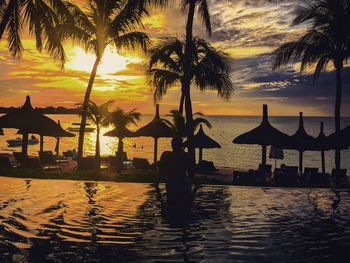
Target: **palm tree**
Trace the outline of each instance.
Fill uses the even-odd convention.
[[[172,122],[167,121],[167,122],[174,132],[174,136],[183,137],[187,137],[186,134],[186,125],[184,116],[177,110],[175,110],[177,109],[171,110],[167,116],[171,118]],[[212,128],[211,124],[207,119],[203,118],[204,114],[201,113],[201,112],[197,112],[192,115],[196,116],[196,115],[201,117],[197,117],[193,119],[193,126],[194,132],[200,125],[201,124],[205,124],[208,128]]]
[[[287,43],[275,50],[273,54],[275,58],[273,68],[277,69],[290,62],[296,62],[301,61],[300,71],[304,71],[309,65],[315,65],[314,77],[314,81],[318,78],[321,72],[326,69],[327,65],[331,62],[336,70],[336,90],[335,113],[335,131],[339,133],[340,129],[341,95],[342,91],[341,84],[341,76],[343,65],[350,57],[350,2],[347,0],[303,0],[303,6],[298,9],[297,15],[293,21],[293,25],[305,24],[308,28],[307,33],[296,41]],[[335,164],[337,169],[340,169],[340,150],[337,148],[335,156]]]
[[[190,95],[190,88],[192,77],[192,67],[191,63],[193,50],[194,49],[192,39],[193,41],[193,24],[196,7],[199,14],[209,36],[211,36],[211,25],[208,4],[207,0],[181,0],[180,5],[180,9],[185,12],[187,8],[188,9],[186,26],[184,58],[183,79],[181,83],[181,98],[179,110],[182,115],[184,104],[186,111],[186,126],[188,130],[189,141],[189,145],[188,149],[190,156],[193,161],[193,166],[195,159],[195,150],[191,143],[191,139],[193,136],[193,122],[192,105]],[[139,3],[139,6],[143,6],[149,4],[159,6],[165,6],[171,1],[167,0],[133,0]]]
[[[224,52],[217,50],[204,40],[197,37],[193,39],[194,49],[191,58],[192,72],[190,81],[196,85],[201,91],[212,90],[217,91],[218,96],[226,100],[230,98],[234,89],[233,84],[229,76],[232,69],[229,58]],[[164,38],[160,45],[156,46],[150,50],[150,56],[148,69],[146,73],[147,77],[147,83],[153,87],[154,91],[154,99],[155,103],[161,100],[163,96],[167,93],[168,88],[178,85],[184,82],[185,74],[185,42],[175,38]],[[179,114],[182,115],[181,110],[178,110]]]
[[[97,71],[105,50],[108,45],[112,45],[119,49],[133,49],[140,47],[145,50],[150,40],[147,34],[135,30],[138,26],[142,26],[141,20],[146,11],[136,6],[134,1],[116,0],[90,0],[83,10],[71,3],[67,5],[74,19],[74,24],[67,23],[61,26],[60,31],[63,38],[70,39],[80,44],[88,52],[92,52],[96,57],[90,76],[85,95],[79,136],[78,157],[83,156],[83,151],[84,131],[86,122],[88,103]]]
[[[4,35],[7,39],[9,51],[11,52],[14,58],[20,58],[23,51],[22,37],[23,27],[26,27],[26,31],[31,35],[34,35],[36,42],[36,47],[40,52],[44,49],[55,59],[59,61],[62,69],[65,62],[65,53],[59,37],[54,29],[56,26],[64,20],[68,22],[71,18],[65,4],[66,0],[58,0],[54,1],[50,0],[38,0],[34,1],[24,0],[0,0],[0,41]]]
[[[137,122],[141,120],[142,115],[141,113],[136,111],[136,108],[128,112],[126,112],[122,109],[118,108],[110,114],[110,122],[114,125],[115,129],[121,133],[126,130],[127,126],[131,124],[137,125]],[[119,137],[118,144],[118,152],[121,153],[123,152],[123,137]]]
[[[96,141],[95,152],[95,156],[98,161],[100,160],[100,131],[102,127],[107,127],[110,123],[109,112],[108,110],[109,106],[115,101],[108,101],[100,105],[98,105],[94,102],[90,100],[88,102],[87,114],[87,118],[93,122],[96,128]],[[79,109],[79,111],[82,116],[83,112],[83,104],[79,104],[80,111]]]
[[[182,94],[179,111],[181,115],[181,106],[185,98],[186,116],[186,132],[189,143],[188,151],[190,155],[193,165],[194,165],[195,150],[191,143],[194,133],[193,115],[189,90],[184,91],[184,86],[186,82],[193,83],[202,91],[209,90],[216,90],[219,96],[225,99],[229,99],[233,92],[233,83],[229,76],[232,69],[230,63],[229,58],[224,52],[216,50],[207,42],[197,37],[192,39],[191,67],[191,74],[188,74],[186,59],[186,40],[185,42],[175,38],[168,38],[163,40],[160,45],[153,48],[150,52],[149,66],[147,72],[148,84],[154,87],[154,97],[155,101],[160,100],[166,93],[169,87],[179,84],[181,84],[181,90]]]

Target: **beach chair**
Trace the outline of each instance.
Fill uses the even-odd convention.
[[[55,166],[64,164],[66,165],[70,164],[68,162],[68,160],[56,160],[52,152],[53,151],[38,151],[41,164],[45,166]]]
[[[122,157],[121,155],[123,161],[129,161],[128,157],[127,156],[127,152],[123,151],[122,153]],[[119,151],[115,152],[115,156],[118,157],[119,157],[119,152],[117,152]]]
[[[0,168],[13,168],[16,166],[13,166],[10,160],[10,158],[9,154],[0,154]]]
[[[153,168],[151,164],[149,163],[147,159],[141,158],[133,158],[132,163],[132,164],[135,169],[144,170],[149,170]]]
[[[13,152],[13,155],[15,159],[17,165],[20,166],[21,166],[24,161],[28,158],[28,155],[21,152]]]
[[[45,171],[58,171],[62,172],[62,168],[59,166],[43,166],[40,161],[40,159],[36,158],[27,158],[22,160],[21,168],[32,169],[41,169]]]
[[[201,160],[196,167],[197,171],[204,174],[217,174],[219,170],[217,169],[212,161]]]
[[[81,158],[77,160],[77,171],[82,172],[80,171],[91,172],[99,172],[106,171],[107,174],[108,172],[108,167],[106,166],[99,166],[99,165],[95,157],[81,157]]]
[[[125,169],[123,161],[123,159],[119,157],[121,156],[108,156],[108,162],[109,166],[113,168],[118,172],[120,172]]]
[[[284,169],[280,169],[278,172],[273,175],[273,184],[277,186],[295,186],[297,185],[299,180],[298,175],[298,167],[296,166],[285,166],[285,168]]]
[[[319,173],[317,168],[304,167],[304,172],[301,178],[303,183],[307,185],[308,186],[326,186],[328,182],[328,176],[325,174]]]
[[[233,184],[236,185],[256,185],[256,175],[254,174],[255,170],[251,170],[247,172],[245,171],[234,171],[233,174]]]
[[[330,178],[331,182],[334,187],[341,187],[342,185],[347,183],[347,179],[346,172],[347,174],[347,169],[332,169],[332,172]]]

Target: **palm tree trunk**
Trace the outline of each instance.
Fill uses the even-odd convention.
[[[3,35],[8,21],[12,11],[18,4],[17,0],[10,0],[10,1],[7,7],[0,24],[0,40],[1,40]]]
[[[181,92],[181,95],[179,107],[179,113],[182,117],[183,115],[183,111],[184,103],[184,99],[185,97],[183,92]]]
[[[28,136],[29,136],[28,132],[24,131],[23,135],[22,136],[22,152],[23,154],[27,154],[28,150]]]
[[[340,130],[340,126],[341,103],[341,98],[342,94],[341,85],[341,72],[342,68],[341,66],[337,66],[336,69],[336,92],[335,111],[335,131],[337,134]],[[341,154],[340,149],[336,149],[335,154],[335,165],[336,169],[340,169],[341,165]]]
[[[81,124],[79,133],[78,148],[78,159],[82,157],[83,156],[83,152],[84,136],[86,123],[87,115],[88,104],[90,97],[95,77],[96,77],[97,69],[100,62],[100,58],[98,57],[97,57],[94,64],[90,77],[86,91],[84,100],[83,105]]]
[[[96,139],[95,152],[95,156],[98,161],[100,158],[100,128],[97,124],[96,131]]]
[[[44,136],[42,135],[40,135],[40,151],[42,152],[44,149]]]
[[[123,138],[118,138],[118,152],[121,153],[123,152]]]
[[[186,27],[186,39],[185,50],[184,71],[184,75],[182,85],[182,93],[184,96],[186,115],[186,127],[189,144],[188,147],[188,152],[191,159],[192,168],[190,176],[193,181],[194,179],[195,155],[195,148],[193,147],[192,140],[194,135],[193,126],[193,122],[192,107],[190,95],[190,84],[192,76],[191,63],[191,58],[193,47],[192,39],[193,40],[192,34],[193,30],[193,23],[195,7],[195,0],[191,0],[189,7],[187,22]]]

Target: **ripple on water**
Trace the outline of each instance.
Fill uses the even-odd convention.
[[[350,255],[350,194],[346,191],[333,192],[325,189],[289,189],[226,187],[204,187],[200,189],[190,210],[176,210],[167,206],[163,187],[160,196],[151,185],[141,184],[97,182],[79,182],[59,180],[29,180],[0,178],[0,262],[14,261],[29,262],[44,261],[63,262],[72,261],[95,262],[122,262],[135,261],[158,262],[177,261],[194,262],[198,261],[211,262],[344,262]]]

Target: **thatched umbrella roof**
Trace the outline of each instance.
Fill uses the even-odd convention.
[[[136,136],[135,132],[129,130],[129,129],[125,127],[121,129],[118,129],[116,128],[112,130],[105,133],[104,136],[115,137],[121,138],[132,137],[137,137],[137,134]]]
[[[55,137],[57,140],[56,147],[55,147],[57,155],[58,155],[59,149],[59,142],[61,138],[66,137],[75,137],[76,135],[65,130],[61,127],[60,121],[58,121],[55,127],[51,127],[45,130],[41,130],[34,128],[26,131],[32,134],[39,134],[40,136],[40,151],[43,151],[44,137],[45,136],[51,137]],[[25,131],[23,129],[19,129],[17,133],[18,134],[24,134]]]
[[[26,131],[32,134],[38,134],[42,136],[54,137],[56,138],[71,137],[75,137],[76,135],[65,130],[61,127],[60,122],[59,120],[55,127],[51,127],[45,130],[36,129],[36,128],[29,129]],[[25,131],[23,129],[19,129],[17,133],[18,134],[23,134]]]
[[[350,145],[350,125],[339,131],[339,133],[333,133],[328,136],[327,141],[329,145],[330,149],[334,149],[338,148],[343,149],[347,149]]]
[[[135,133],[138,136],[142,136],[156,138],[168,137],[167,138],[173,137],[172,129],[168,126],[164,120],[160,118],[159,111],[159,104],[157,104],[156,107],[156,112],[155,116],[152,121],[137,130]]]
[[[204,131],[202,125],[200,125],[200,128],[198,132],[194,136],[192,140],[193,145],[195,148],[199,148],[199,160],[202,160],[202,149],[219,148],[221,148],[221,145],[204,133]],[[187,141],[183,143],[186,148],[188,145],[188,141]]]
[[[309,150],[313,151],[318,150],[316,139],[310,135],[305,131],[303,119],[303,114],[304,113],[300,112],[299,117],[299,125],[297,130],[294,134],[290,136],[290,141],[283,145],[284,150],[285,149],[289,149],[296,150],[299,152],[299,172],[302,173],[303,171],[303,152]]]
[[[43,132],[52,130],[56,130],[57,124],[53,120],[47,117],[39,111],[33,108],[30,101],[30,97],[28,95],[25,102],[23,106],[4,115],[0,117],[0,128],[14,128],[21,129],[24,133],[23,137],[22,150],[23,153],[27,153],[27,148],[28,134],[31,130],[35,129],[37,131]]]
[[[159,104],[157,104],[156,107],[156,112],[155,116],[152,121],[147,124],[136,131],[135,134],[137,136],[151,137],[154,138],[155,142],[154,147],[154,162],[158,161],[157,160],[157,142],[158,138],[169,138],[173,137],[173,133],[171,128],[168,126],[164,120],[160,118],[159,111]]]
[[[257,127],[247,132],[240,135],[233,140],[233,143],[240,144],[254,144],[262,146],[262,165],[266,164],[266,149],[268,145],[280,146],[284,144],[289,141],[289,136],[275,128],[271,125],[268,119],[268,109],[267,105],[263,105],[263,118],[261,124]]]
[[[291,149],[301,151],[311,150],[316,149],[316,141],[314,137],[310,135],[305,131],[303,119],[303,114],[301,111],[299,114],[299,125],[297,130],[294,134],[290,136],[290,140],[284,144],[283,143],[283,148],[286,149]]]

